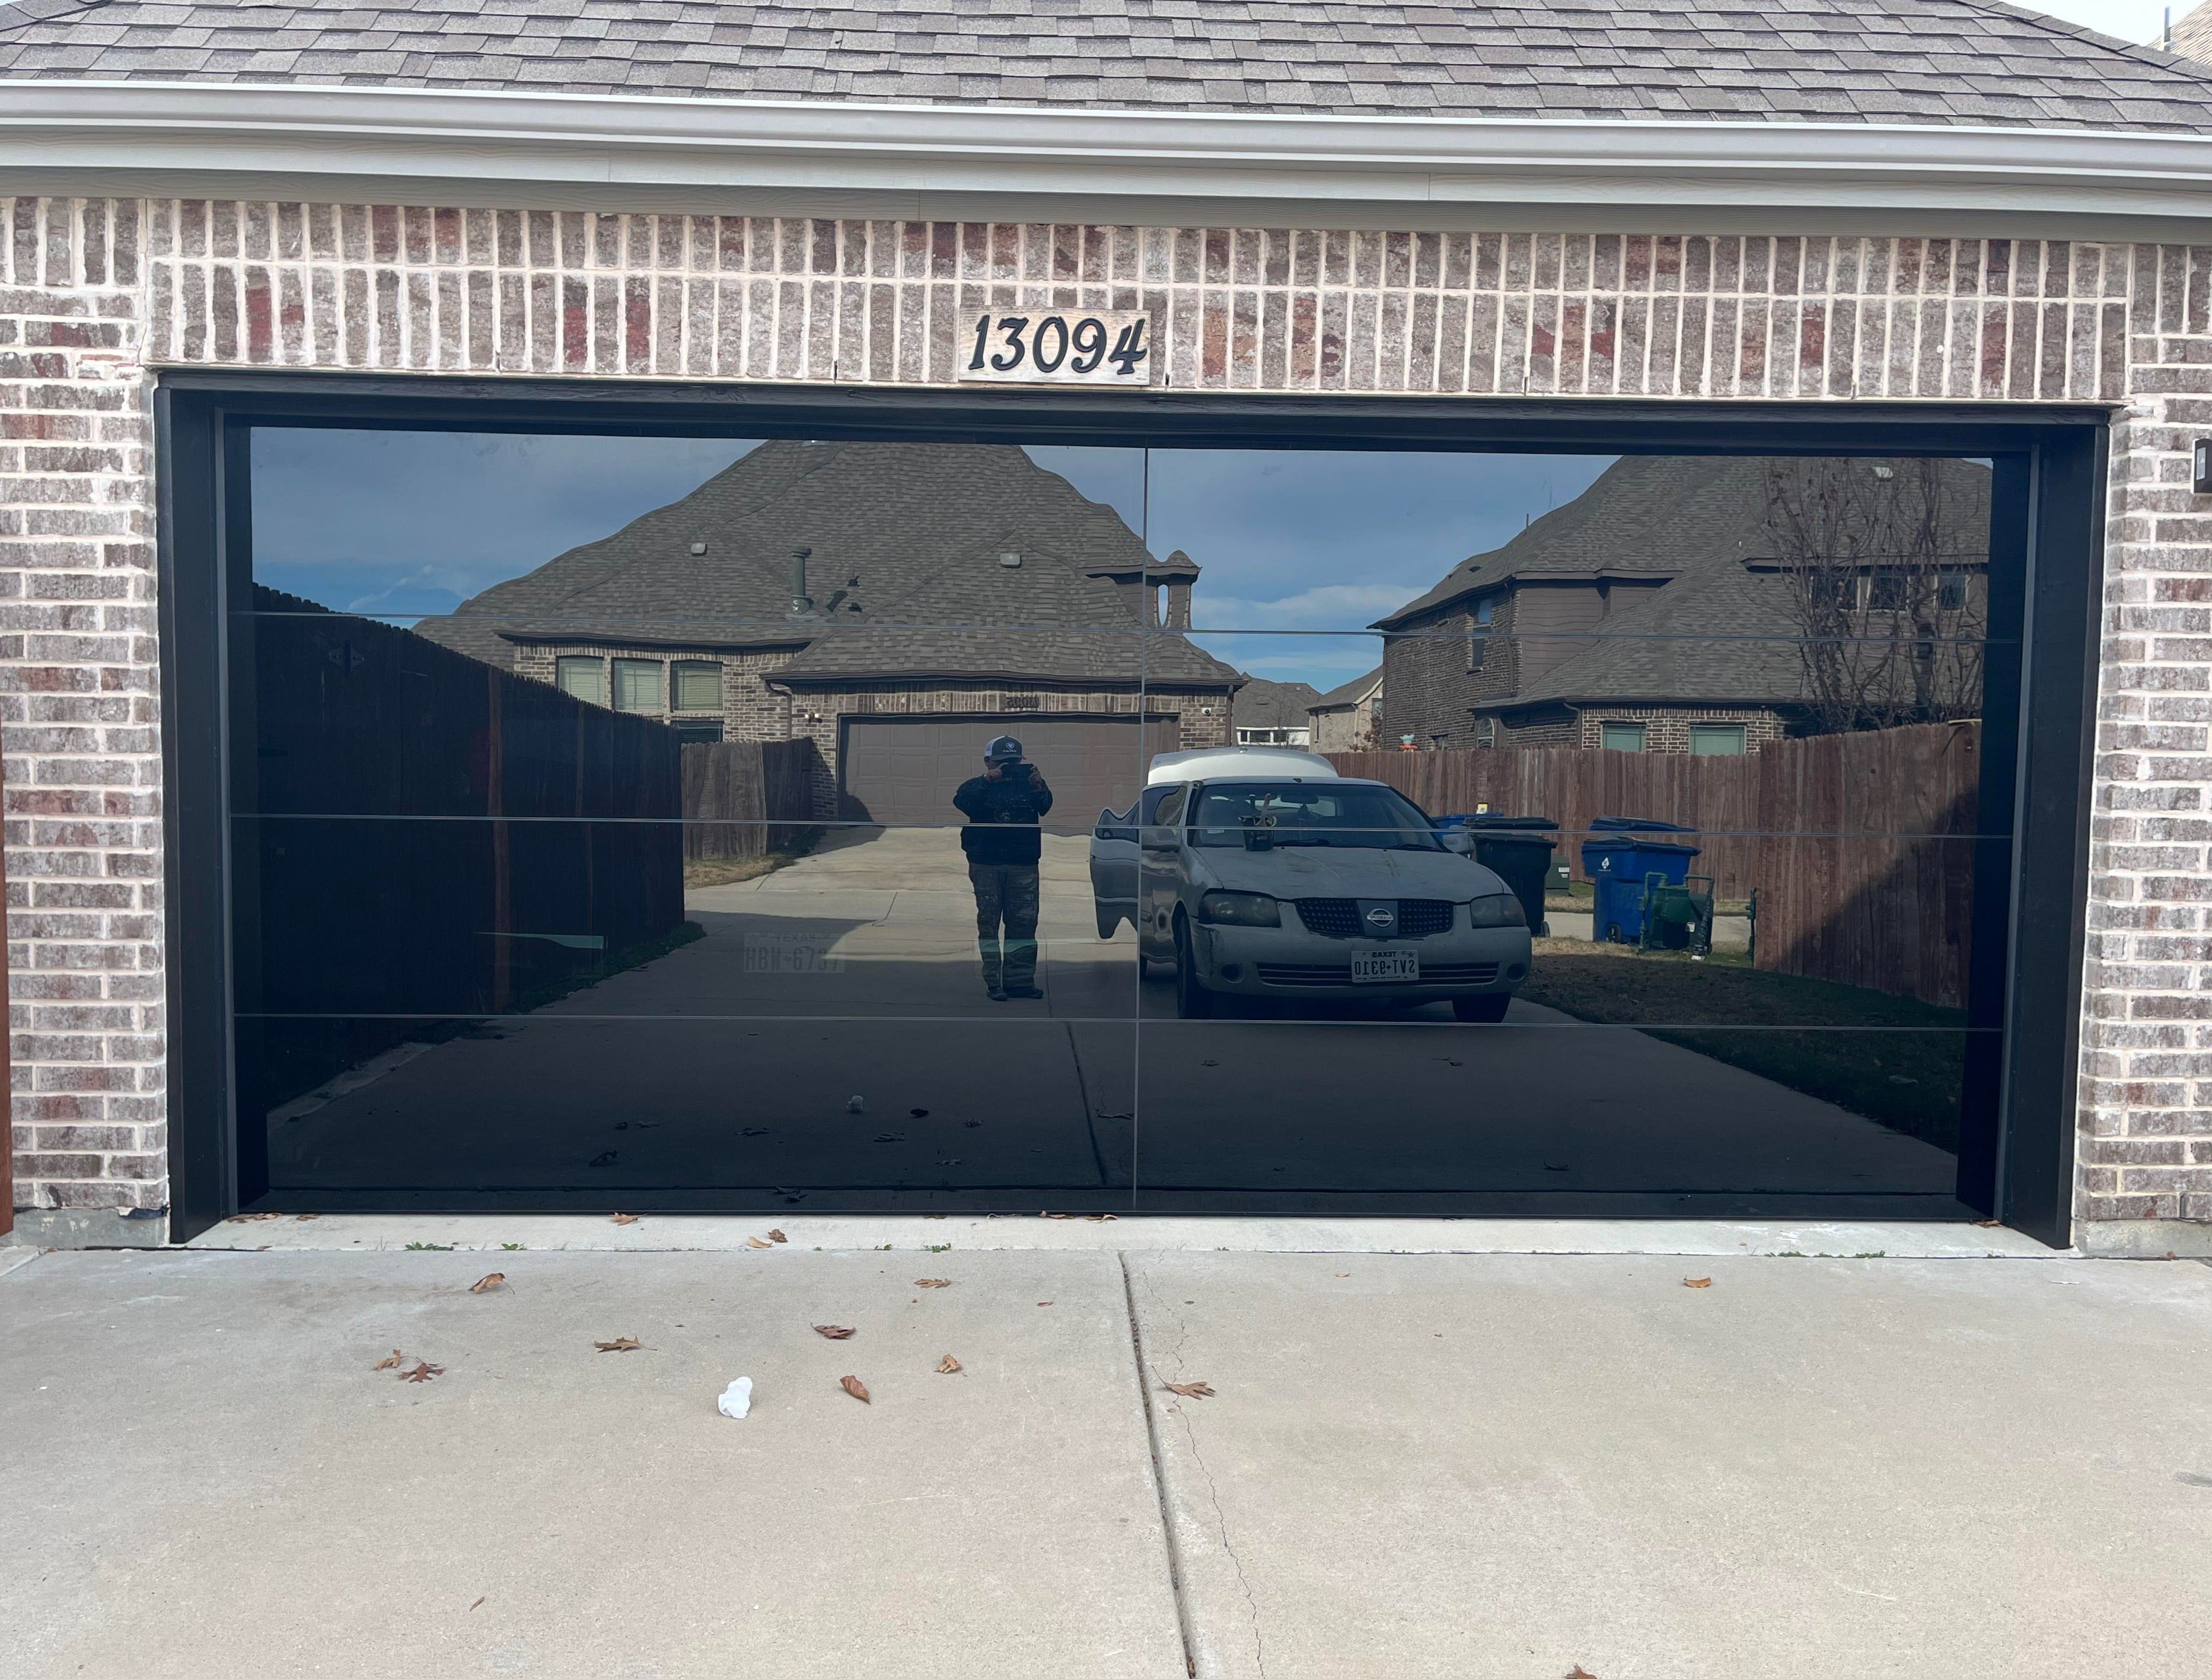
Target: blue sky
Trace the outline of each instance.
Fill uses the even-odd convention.
[[[1531,519],[1580,493],[1609,458],[1358,452],[1152,450],[1144,450],[1035,447],[1030,453],[1091,498],[1109,503],[1162,555],[1181,547],[1203,568],[1195,600],[1198,624],[1222,632],[1200,638],[1216,655],[1261,675],[1333,688],[1379,661],[1376,638],[1353,632],[1428,587],[1462,557],[1500,544]],[[755,446],[744,440],[586,437],[258,429],[253,441],[256,575],[263,581],[333,607],[398,617],[444,611],[493,583],[526,572],[686,493]]]

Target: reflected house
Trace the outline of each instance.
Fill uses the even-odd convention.
[[[1560,746],[1706,755],[1743,754],[1784,738],[1978,715],[1988,542],[1989,471],[1973,461],[1832,461],[1789,465],[1754,458],[1629,457],[1613,464],[1583,496],[1538,520],[1502,548],[1466,560],[1427,593],[1373,626],[1388,633],[1383,674],[1390,692],[1390,729],[1424,747]]]
[[[1384,668],[1380,666],[1317,697],[1308,708],[1312,749],[1321,751],[1367,750],[1385,744],[1377,733],[1382,726]]]
[[[946,821],[949,795],[992,733],[1018,734],[1075,806],[1134,788],[1149,752],[1224,744],[1240,675],[1186,639],[1198,566],[1182,552],[1156,559],[1117,514],[1009,445],[847,442],[768,441],[688,495],[419,626],[433,640],[611,709],[659,718],[690,742],[812,740],[822,758],[813,810],[817,818]]]
[[[1231,718],[1236,745],[1303,748],[1310,745],[1311,733],[1310,707],[1322,697],[1320,691],[1306,682],[1282,683],[1248,676],[1234,697]]]

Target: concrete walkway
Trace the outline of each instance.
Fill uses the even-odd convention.
[[[1959,1676],[2075,1679],[2198,1671],[2212,1633],[2212,1268],[2026,1256],[2008,1232],[1986,1232],[2005,1257],[1751,1257],[1758,1236],[1704,1228],[1705,1258],[1595,1253],[1202,1253],[1121,1240],[1133,1225],[1051,1224],[1055,1247],[984,1250],[949,1221],[932,1251],[816,1247],[797,1224],[764,1250],[608,1253],[506,1248],[546,1221],[477,1221],[478,1252],[370,1250],[346,1220],[224,1226],[270,1251],[54,1252],[0,1271],[1,1623],[21,1679],[273,1679],[392,1672],[585,1679],[967,1679],[981,1675],[1522,1679],[1747,1679]],[[750,1418],[718,1416],[714,1396],[740,1373],[757,1384]],[[1850,1236],[1966,1255],[1919,1228]]]

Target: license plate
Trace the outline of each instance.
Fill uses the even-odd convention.
[[[1419,952],[1408,949],[1383,949],[1370,951],[1357,951],[1352,953],[1352,976],[1353,982],[1416,982],[1419,978]]]

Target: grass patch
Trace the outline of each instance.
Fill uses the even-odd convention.
[[[788,846],[756,856],[686,861],[684,867],[684,885],[687,890],[735,884],[757,879],[783,868],[809,855],[820,840],[823,830],[818,827],[799,829]]]
[[[1746,1070],[1955,1153],[1964,1062],[1964,1012],[1848,985],[1753,970],[1742,958],[1696,962],[1673,953],[1641,954],[1627,947],[1540,940],[1531,976],[1516,995],[1581,1019],[1605,1023],[1653,1025],[1650,1035]],[[1906,1031],[1700,1031],[1691,1028],[1701,1021],[1717,1026],[1944,1029]]]

